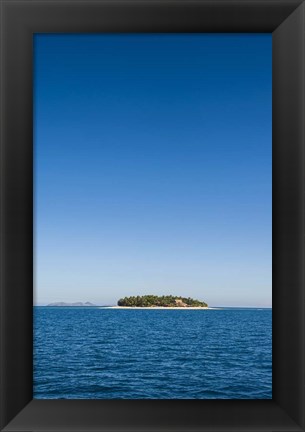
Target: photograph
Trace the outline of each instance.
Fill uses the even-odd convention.
[[[1,24],[0,141],[0,431],[117,432],[302,432],[305,426],[304,380],[305,338],[305,200],[305,96],[305,0],[160,1],[156,0],[42,0],[0,1]]]
[[[33,255],[33,399],[143,399],[272,400],[272,33],[34,33],[33,38]]]

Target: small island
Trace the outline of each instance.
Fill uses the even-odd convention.
[[[117,305],[123,307],[152,307],[185,308],[208,308],[208,304],[202,301],[196,300],[189,297],[187,298],[179,296],[175,296],[169,295],[165,296],[146,295],[142,296],[135,296],[125,297],[118,300]]]

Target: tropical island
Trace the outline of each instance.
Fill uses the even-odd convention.
[[[154,307],[187,308],[191,307],[202,308],[207,308],[208,304],[202,301],[196,300],[189,297],[187,298],[179,296],[175,296],[169,295],[165,296],[146,295],[142,296],[135,296],[125,297],[118,300],[117,305],[124,307]]]

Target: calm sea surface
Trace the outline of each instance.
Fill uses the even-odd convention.
[[[38,399],[146,399],[272,399],[272,313],[271,309],[175,310],[123,310],[91,308],[34,307],[34,397]]]

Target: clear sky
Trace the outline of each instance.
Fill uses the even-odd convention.
[[[35,238],[34,290],[35,304],[44,304],[54,301],[89,301],[100,304],[115,304],[120,297],[132,295],[165,294],[188,296],[205,301],[212,306],[271,306],[271,265],[272,261],[271,238],[271,86],[271,34],[36,34],[34,38],[34,74]]]

